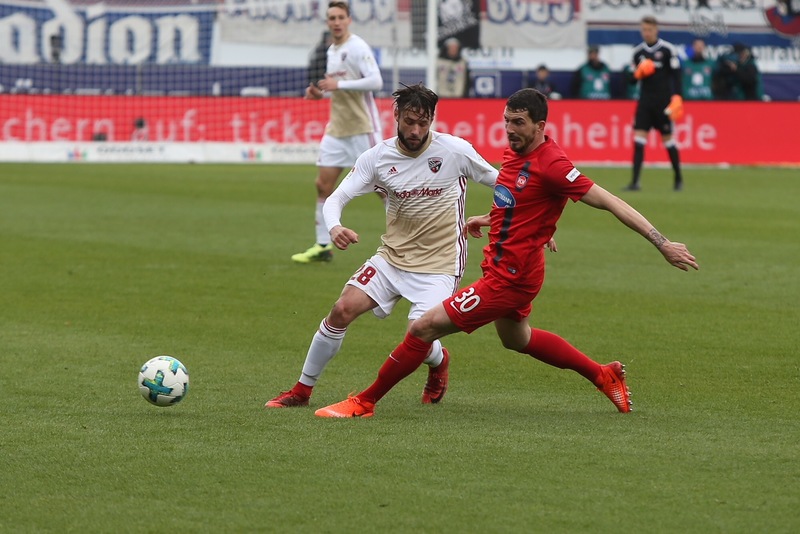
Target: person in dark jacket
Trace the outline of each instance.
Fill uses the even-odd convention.
[[[715,98],[722,100],[761,100],[760,75],[750,49],[742,43],[737,42],[730,53],[720,56],[717,62],[717,68],[712,85]]]
[[[557,92],[556,86],[552,82],[550,78],[550,72],[545,64],[541,64],[537,68],[535,72],[529,81],[527,86],[537,90],[552,100],[557,100],[561,98],[561,94]]]

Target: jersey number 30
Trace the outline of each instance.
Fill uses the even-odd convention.
[[[475,289],[471,287],[453,298],[453,302],[451,304],[455,309],[461,313],[466,313],[472,310],[480,304],[480,296],[475,294]]]

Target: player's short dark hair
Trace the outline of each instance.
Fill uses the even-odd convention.
[[[339,0],[334,0],[329,2],[328,9],[333,8],[338,8],[343,9],[346,13],[348,17],[351,16],[349,5],[347,2]]]
[[[548,114],[548,105],[547,98],[544,94],[537,90],[532,88],[525,88],[516,92],[509,97],[506,103],[506,109],[513,111],[517,111],[526,110],[533,122],[546,121]]]
[[[647,15],[649,16],[645,16],[641,19],[641,23],[649,24],[652,25],[656,26],[658,25],[657,20],[654,16]]]
[[[437,94],[422,84],[422,83],[409,86],[403,84],[403,88],[399,89],[392,94],[396,108],[399,112],[410,110],[418,111],[422,115],[432,119],[435,114],[436,107],[439,98]]]

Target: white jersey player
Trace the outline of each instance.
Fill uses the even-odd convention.
[[[327,50],[327,62],[326,79],[317,82],[321,89],[335,80],[336,87],[330,87],[331,111],[323,140],[325,144],[325,137],[337,139],[345,144],[344,149],[358,148],[347,145],[351,137],[366,133],[371,142],[368,149],[382,139],[382,134],[377,105],[372,91],[382,89],[382,77],[371,48],[360,36],[350,34],[346,41],[338,45],[335,41]],[[334,162],[342,156],[329,150],[321,150],[319,161],[325,163]],[[351,167],[353,162],[364,150],[357,153],[349,153],[346,167]]]
[[[310,84],[306,90],[305,98],[315,100],[330,96],[330,118],[321,142],[317,162],[316,243],[304,252],[292,255],[292,260],[298,263],[307,263],[332,260],[332,248],[322,212],[322,206],[333,191],[337,180],[344,169],[350,169],[359,155],[382,140],[382,134],[378,111],[373,92],[382,89],[383,80],[372,50],[363,39],[349,32],[351,20],[349,7],[346,2],[334,1],[329,3],[327,11],[327,24],[333,41],[327,52],[327,62],[325,78]]]
[[[373,147],[358,158],[354,167],[324,205],[324,214],[333,244],[342,251],[358,241],[358,234],[340,223],[343,207],[354,198],[376,191],[386,194],[386,230],[378,251],[349,280],[331,311],[321,323],[308,351],[300,378],[292,389],[267,402],[266,407],[307,406],[313,388],[327,364],[338,352],[349,324],[359,316],[371,310],[380,318],[388,316],[400,297],[410,301],[409,321],[416,319],[429,309],[454,293],[464,272],[467,252],[464,214],[467,184],[470,179],[492,188],[499,172],[484,160],[469,143],[458,137],[430,131],[438,96],[419,83],[395,92],[395,117],[398,135]],[[438,342],[434,344],[425,362],[431,367],[422,397],[422,403],[438,403],[445,394],[448,383],[449,353]]]

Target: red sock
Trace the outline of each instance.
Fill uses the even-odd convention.
[[[292,393],[298,396],[306,398],[310,398],[313,390],[313,386],[309,386],[301,383],[298,381],[296,385],[292,388],[291,393]]]
[[[376,404],[394,386],[418,368],[426,357],[431,347],[431,343],[427,343],[409,333],[408,332],[404,340],[390,355],[378,372],[378,377],[372,385],[358,395],[359,399]]]
[[[594,383],[601,373],[601,365],[592,360],[564,339],[553,333],[547,331],[531,328],[531,340],[522,352],[526,353],[543,362],[562,369],[572,369]]]

